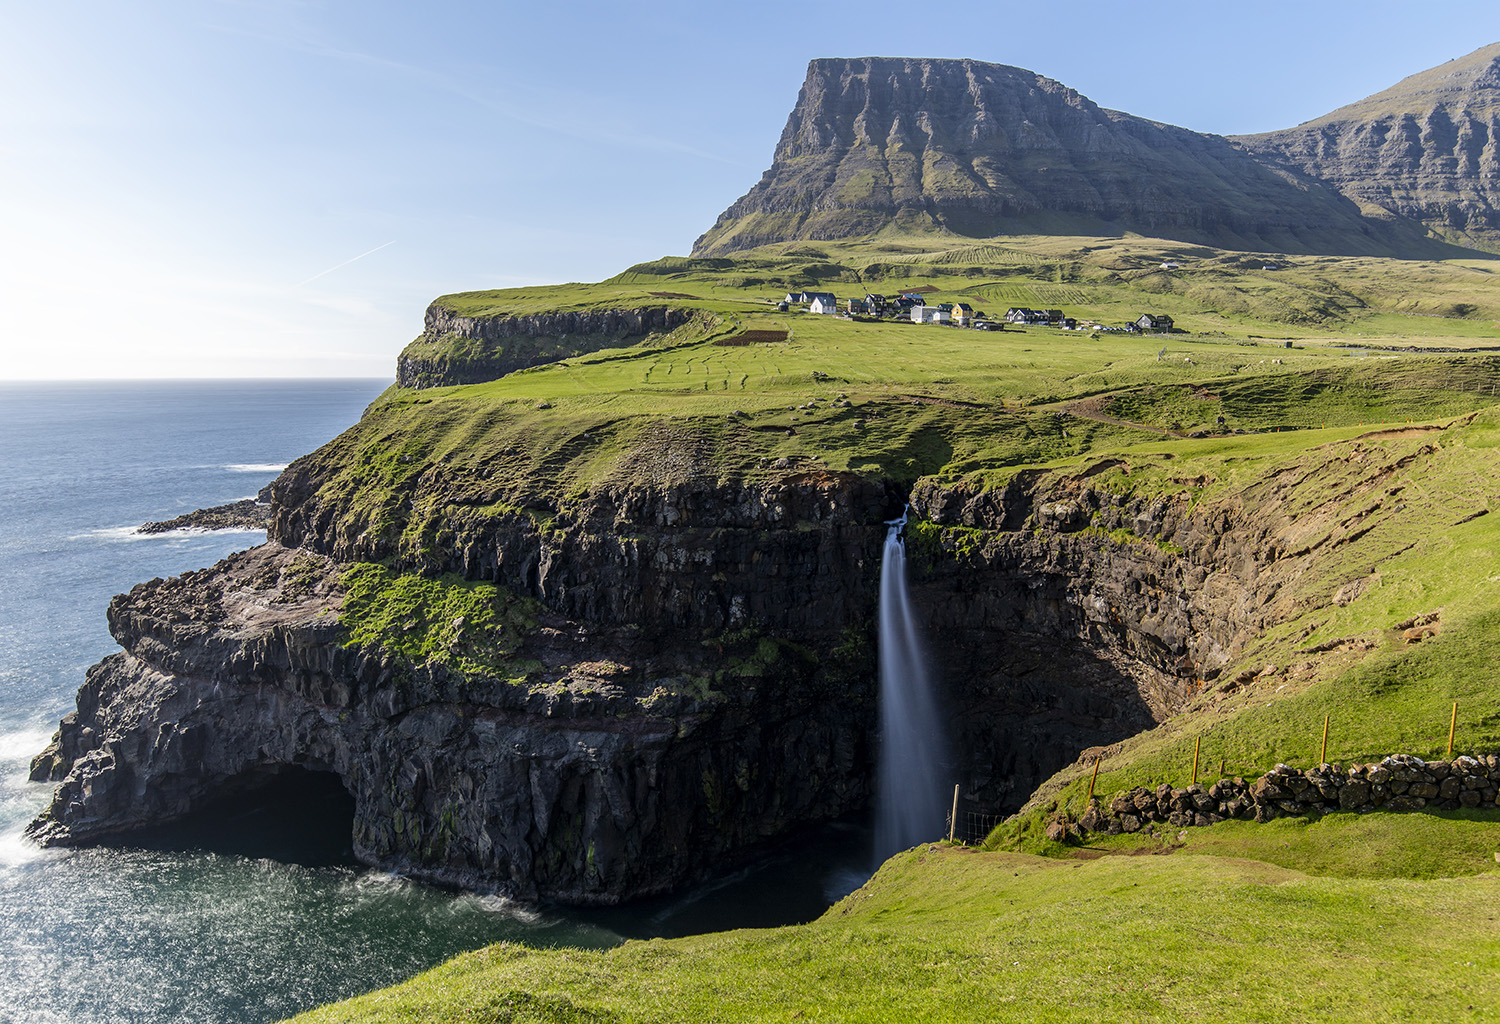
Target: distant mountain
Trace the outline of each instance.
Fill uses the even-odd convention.
[[[812,60],[768,172],[693,245],[694,255],[715,256],[768,243],[938,231],[975,237],[1011,234],[1142,234],[1236,249],[1398,256],[1453,255],[1433,234],[1472,244],[1500,224],[1496,113],[1500,44],[1408,79],[1391,90],[1285,132],[1225,139],[1107,109],[1070,87],[1021,68],[977,61],[879,57]]]
[[[942,231],[973,237],[1026,233],[1103,235],[1130,232],[1242,250],[1386,255],[1432,254],[1437,250],[1421,226],[1396,217],[1369,218],[1357,201],[1276,157],[1274,166],[1227,140],[1105,109],[1069,87],[1025,69],[968,60],[863,58],[813,60],[769,169],[695,244],[694,255],[719,255],[772,242]]]
[[[1411,218],[1440,234],[1492,248],[1500,247],[1500,47],[1500,42],[1407,78],[1391,88],[1291,129],[1236,138],[1247,150],[1284,167],[1319,178],[1366,208],[1368,215]]]

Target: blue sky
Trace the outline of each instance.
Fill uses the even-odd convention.
[[[1500,40],[1500,5],[1491,0],[1420,3],[1264,0],[1257,4],[1152,2],[822,3],[396,3],[383,0],[72,0],[62,3],[0,1],[0,334],[2,378],[217,376],[390,376],[398,350],[419,332],[425,304],[444,292],[607,277],[633,263],[682,252],[765,170],[811,57],[864,55],[965,57],[1027,67],[1072,86],[1102,105],[1203,131],[1234,134],[1291,126],[1391,85],[1403,77]]]

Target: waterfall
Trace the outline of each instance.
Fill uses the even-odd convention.
[[[944,800],[946,753],[926,660],[921,647],[905,582],[905,553],[903,535],[908,516],[904,511],[900,518],[890,522],[882,559],[879,612],[879,649],[881,741],[877,780],[876,853],[877,863],[920,842],[936,840],[944,835],[948,808]]]

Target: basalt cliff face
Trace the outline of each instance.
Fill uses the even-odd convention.
[[[1356,204],[1313,178],[1286,166],[1270,167],[1229,141],[1102,108],[1070,87],[1024,69],[969,60],[863,58],[814,60],[766,174],[695,243],[694,255],[720,255],[776,241],[862,237],[879,233],[944,231],[977,238],[1009,234],[1117,234],[1124,231],[1245,250],[1385,254],[1422,243],[1420,231],[1364,218]]]
[[[700,670],[709,652],[697,643],[668,647],[625,630],[596,629],[544,615],[524,653],[536,663],[535,686],[403,662],[386,651],[345,647],[338,639],[342,591],[332,562],[272,543],[186,577],[143,584],[111,603],[109,625],[124,649],[93,668],[53,746],[34,763],[34,778],[62,780],[50,810],[30,831],[44,845],[89,842],[172,820],[240,795],[293,770],[335,773],[354,799],[353,849],[362,862],[440,882],[578,904],[607,903],[669,890],[800,826],[845,814],[866,801],[867,704],[827,672],[814,675],[802,660],[771,655],[742,683],[698,698],[681,692],[682,678]]]
[[[60,781],[55,800],[31,832],[47,844],[88,843],[180,817],[293,769],[335,773],[355,800],[354,847],[363,861],[423,878],[575,903],[607,903],[675,888],[806,825],[861,808],[870,800],[875,686],[871,636],[883,520],[905,496],[851,473],[792,473],[730,485],[705,478],[674,486],[603,487],[539,513],[491,512],[421,552],[406,549],[327,498],[326,479],[348,467],[327,451],[296,462],[273,487],[273,542],[198,573],[143,584],[111,604],[109,624],[124,650],[94,667],[55,743],[34,765],[35,778]],[[1291,584],[1351,524],[1325,523],[1320,539],[1288,476],[1211,504],[1182,495],[1137,498],[1094,483],[1114,462],[1067,474],[1023,473],[997,491],[927,483],[911,494],[913,591],[941,671],[967,809],[994,813],[1017,809],[1039,783],[1086,748],[1126,738],[1171,713],[1255,634],[1294,607]],[[536,606],[510,673],[403,659],[392,642],[352,638],[343,565],[373,558],[489,582]],[[430,472],[410,477],[403,505],[465,508],[475,482]],[[1391,471],[1377,451],[1353,488],[1377,488]]]
[[[459,385],[494,380],[511,372],[606,348],[637,344],[654,334],[665,334],[693,320],[692,310],[663,306],[502,316],[463,316],[440,303],[433,303],[426,312],[423,332],[398,356],[396,382],[400,387],[419,388]]]
[[[1409,218],[1441,234],[1490,249],[1500,246],[1500,44],[1492,44],[1467,56],[1410,77],[1387,90],[1291,129],[1235,138],[1236,143],[1268,162],[1324,181],[1353,200],[1375,218]]]

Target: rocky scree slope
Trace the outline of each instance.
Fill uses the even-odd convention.
[[[62,785],[31,833],[46,844],[88,842],[169,820],[287,770],[334,771],[355,799],[355,850],[365,862],[437,880],[577,903],[612,902],[676,887],[799,827],[862,807],[869,799],[874,720],[873,605],[884,519],[903,496],[854,473],[790,473],[739,483],[693,473],[674,483],[601,484],[570,498],[494,494],[483,472],[435,464],[401,479],[385,513],[345,500],[338,481],[360,471],[336,443],[293,464],[273,486],[273,542],[201,572],[143,584],[111,605],[110,626],[124,650],[91,669],[77,708],[33,773]],[[1083,748],[1122,739],[1174,712],[1202,681],[1234,662],[1263,628],[1333,599],[1333,589],[1383,558],[1389,540],[1369,502],[1438,449],[1419,437],[1399,445],[1342,444],[1271,472],[1261,482],[1202,500],[1200,484],[1131,487],[1129,465],[1114,459],[1073,471],[1023,472],[998,489],[926,480],[911,494],[913,593],[939,666],[969,809],[1009,811]],[[500,643],[457,617],[391,600],[396,634],[364,634],[347,592],[356,569],[432,586],[486,588],[511,622],[501,656],[465,661],[470,646]],[[449,526],[440,536],[405,530],[418,511]],[[434,638],[421,657],[401,653],[407,633]],[[378,405],[352,432],[386,431]]]
[[[1023,69],[968,60],[863,58],[813,60],[768,170],[750,192],[733,204],[695,244],[694,255],[713,256],[786,240],[853,238],[885,232],[947,232],[976,238],[1008,234],[1117,234],[1123,231],[1237,249],[1386,255],[1421,242],[1421,233],[1366,220],[1352,201],[1297,172],[1270,168],[1226,140],[1102,108],[1070,87]]]
[[[1500,246],[1500,46],[1499,42],[1406,79],[1387,90],[1293,128],[1232,139],[1248,151],[1276,165],[1324,181],[1360,205],[1367,215],[1386,218],[1410,218],[1441,234],[1492,250]]]

